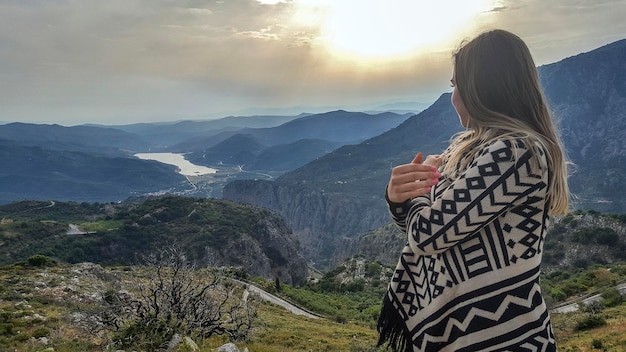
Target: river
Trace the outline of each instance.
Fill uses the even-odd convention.
[[[183,154],[171,153],[138,153],[133,156],[145,160],[155,160],[163,163],[177,166],[180,174],[187,176],[198,176],[202,175],[213,174],[217,172],[217,169],[207,167],[194,164],[185,159]]]

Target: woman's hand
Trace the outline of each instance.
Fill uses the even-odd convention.
[[[433,185],[437,184],[438,180],[441,175],[436,169],[441,163],[441,156],[429,156],[423,164],[423,155],[420,151],[410,164],[399,165],[393,168],[387,188],[387,196],[390,201],[394,203],[402,203],[408,200],[428,193]]]

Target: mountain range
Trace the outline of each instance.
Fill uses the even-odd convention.
[[[284,216],[311,256],[321,261],[332,257],[338,238],[355,236],[387,224],[389,219],[384,198],[384,191],[392,166],[409,162],[418,151],[428,154],[440,154],[452,136],[461,129],[457,116],[450,102],[450,94],[446,93],[427,109],[412,117],[393,129],[356,145],[344,146],[295,170],[282,175],[274,181],[252,180],[240,180],[227,184],[223,192],[226,199],[255,204],[277,210]],[[621,40],[595,50],[538,68],[541,82],[562,135],[567,153],[572,162],[570,187],[574,196],[572,208],[618,213],[626,212],[626,141],[623,137],[626,133],[626,40]]]
[[[46,125],[15,123],[0,125],[0,163],[4,166],[0,171],[0,204],[28,199],[90,202],[118,201],[144,194],[185,192],[192,195],[198,186],[176,171],[176,167],[134,157],[135,153],[156,152],[173,152],[185,154],[187,159],[199,165],[215,166],[219,168],[236,167],[250,171],[263,170],[278,174],[294,169],[347,143],[356,143],[396,126],[410,116],[392,113],[367,114],[360,112],[335,111],[317,115],[229,117],[212,121],[185,121],[169,124],[140,124],[111,127],[89,125],[68,127],[57,125]],[[218,185],[231,179],[223,174],[208,182]],[[237,173],[238,178],[257,177],[256,173]]]

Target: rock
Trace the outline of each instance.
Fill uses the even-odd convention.
[[[22,301],[16,303],[15,306],[16,308],[23,309],[31,309],[32,307],[26,300],[22,300]]]
[[[184,346],[192,350],[193,351],[198,351],[199,348],[197,344],[190,338],[186,336],[187,337],[184,337],[182,342]]]
[[[216,349],[216,352],[240,352],[236,345],[232,343],[228,343],[226,344],[221,346]]]
[[[168,344],[167,351],[169,352],[173,351],[177,348],[180,343],[182,339],[182,336],[176,332]]]

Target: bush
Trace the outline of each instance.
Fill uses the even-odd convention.
[[[27,259],[27,262],[29,266],[34,267],[55,266],[56,262],[50,258],[44,255],[33,255]]]
[[[567,294],[559,287],[555,287],[550,290],[550,296],[556,301],[562,301],[566,299],[567,298]]]
[[[189,263],[185,255],[179,248],[173,246],[144,259],[151,271],[149,281],[138,277],[133,288],[123,291],[109,289],[104,293],[100,314],[103,324],[108,328],[116,332],[113,341],[123,348],[138,348],[142,350],[156,350],[171,340],[175,334],[208,338],[214,335],[226,335],[235,341],[247,338],[257,314],[257,301],[230,281],[226,281],[217,273],[199,272],[193,264]]]
[[[593,338],[591,347],[594,349],[598,349],[603,350],[604,348],[602,341],[599,339],[594,339]]]
[[[577,331],[581,331],[588,330],[605,325],[606,324],[606,320],[604,316],[600,314],[588,314],[577,322],[575,328]]]
[[[0,322],[0,336],[10,336],[16,334],[16,331],[14,330],[14,326],[12,323],[8,322]]]
[[[609,307],[617,306],[621,304],[623,301],[623,297],[618,289],[617,289],[613,287],[612,288],[608,288],[602,291],[601,293],[603,300],[602,302],[604,306]]]
[[[38,328],[32,333],[32,337],[36,338],[45,337],[49,336],[51,331],[46,328]]]

